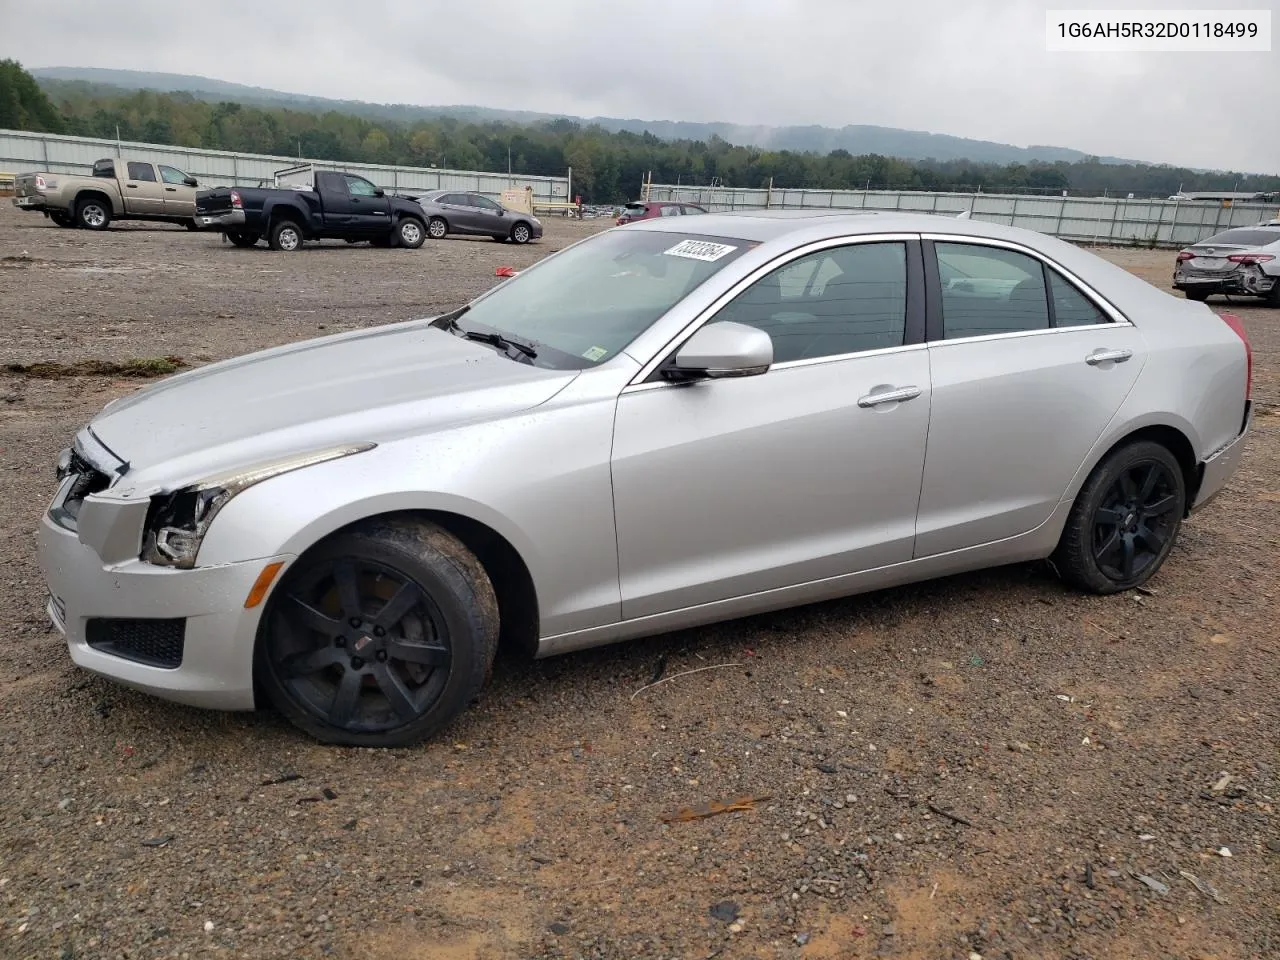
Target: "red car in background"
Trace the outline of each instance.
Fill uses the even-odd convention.
[[[617,218],[616,225],[622,225],[632,222],[660,217],[699,214],[708,213],[705,209],[692,203],[672,201],[639,201],[626,204],[622,214]]]

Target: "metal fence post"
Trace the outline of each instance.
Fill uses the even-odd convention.
[[[1064,218],[1067,199],[1065,196],[1060,198],[1059,212],[1055,226],[1053,236],[1060,237],[1062,233],[1062,225]]]
[[[1010,215],[1010,226],[1016,226],[1017,211],[1019,198],[1015,195],[1013,198],[1013,202]]]

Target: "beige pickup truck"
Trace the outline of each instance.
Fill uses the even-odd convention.
[[[60,226],[104,230],[115,220],[129,219],[163,221],[182,224],[194,230],[196,179],[172,166],[122,158],[105,158],[94,163],[91,176],[45,172],[26,173],[16,176],[13,203],[20,209],[41,213]]]

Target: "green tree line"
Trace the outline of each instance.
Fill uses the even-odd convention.
[[[1165,196],[1177,190],[1236,189],[1242,191],[1280,190],[1280,177],[1198,172],[1173,167],[1088,161],[999,165],[963,161],[916,161],[837,150],[825,155],[733,145],[721,139],[665,141],[650,134],[614,132],[564,119],[528,125],[444,118],[406,122],[335,112],[318,112],[201,100],[187,93],[165,94],[148,91],[113,93],[87,83],[59,81],[51,99],[14,60],[0,62],[0,127],[337,161],[443,167],[498,172],[560,177],[572,166],[575,188],[589,203],[632,200],[648,172],[655,182],[706,185],[716,180],[724,186],[827,189],[978,190],[989,192],[1101,194],[1105,191]]]

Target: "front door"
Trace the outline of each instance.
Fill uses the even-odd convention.
[[[182,170],[159,163],[158,168],[163,186],[163,209],[166,216],[178,219],[188,219],[195,217],[195,199],[197,188],[190,186],[186,183],[187,176]]]
[[[160,217],[164,215],[164,191],[153,164],[141,162],[132,161],[126,163],[126,176],[121,183],[123,197],[126,213],[142,217]]]
[[[1082,463],[1130,391],[1147,357],[1141,332],[1127,322],[1117,322],[1058,271],[1029,254],[979,241],[956,243],[934,243],[943,328],[931,333],[932,414],[917,533],[916,557],[924,557],[1016,536],[1033,530],[1050,517]]]
[[[377,196],[377,187],[370,181],[358,176],[346,174],[344,177],[349,194],[350,225],[352,229],[365,233],[386,233],[390,231],[390,211],[389,200],[384,196]]]
[[[510,222],[505,216],[505,211],[503,207],[486,197],[472,194],[467,196],[476,214],[476,231],[494,236],[504,236],[510,232]]]
[[[774,366],[763,375],[683,384],[651,383],[630,387],[619,398],[612,463],[623,617],[630,619],[898,563],[911,559],[930,408],[929,354],[907,313],[923,315],[923,279],[908,280],[907,262],[918,263],[915,242],[904,241],[852,243],[807,254],[771,271],[726,304],[709,322],[732,320],[766,329],[774,343]]]

